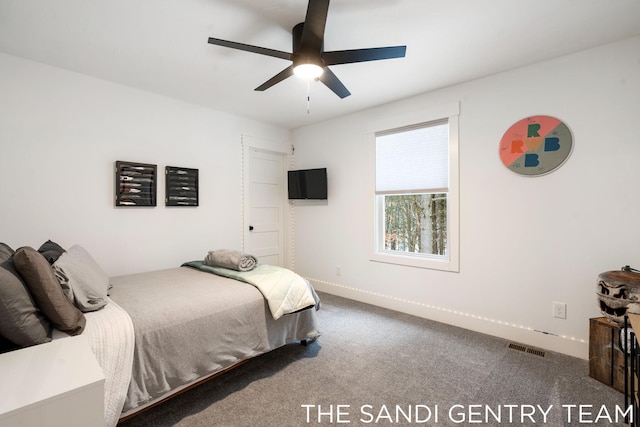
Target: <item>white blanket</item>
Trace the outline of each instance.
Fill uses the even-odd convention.
[[[98,363],[102,369],[105,377],[105,427],[115,427],[122,411],[131,377],[134,347],[134,332],[132,322],[127,312],[109,298],[108,304],[100,310],[84,314],[87,321],[83,335],[87,335],[92,350]],[[53,339],[68,337],[69,335],[54,329]]]
[[[254,269],[250,271],[237,271],[224,268],[212,267],[199,261],[191,261],[183,265],[222,276],[238,280],[253,285],[260,291],[267,302],[272,316],[276,320],[286,314],[290,314],[316,305],[317,301],[310,285],[307,281],[296,273],[288,269],[274,265],[260,264]]]

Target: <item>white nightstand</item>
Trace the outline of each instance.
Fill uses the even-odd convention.
[[[80,335],[56,340],[51,342],[18,350],[0,355],[0,425],[4,427],[104,427],[104,375],[92,352],[87,338]]]

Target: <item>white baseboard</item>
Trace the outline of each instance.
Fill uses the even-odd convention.
[[[583,359],[588,360],[588,341],[559,336],[538,331],[525,327],[498,320],[455,311],[440,307],[436,307],[417,302],[377,293],[307,277],[308,279],[318,291],[389,309],[400,312],[502,338],[510,341]]]

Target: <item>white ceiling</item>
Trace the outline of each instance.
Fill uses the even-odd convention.
[[[291,27],[304,20],[308,0],[0,0],[0,51],[107,80],[290,128],[324,120],[410,96],[549,59],[588,48],[640,35],[640,0],[333,0],[330,5],[325,34],[325,51],[396,45],[407,45],[407,58],[333,66],[332,70],[353,94],[341,100],[320,82],[307,83],[292,77],[263,92],[255,92],[255,88],[289,65],[289,61],[207,44],[208,36],[291,52]],[[307,90],[310,94],[309,113],[307,107]]]

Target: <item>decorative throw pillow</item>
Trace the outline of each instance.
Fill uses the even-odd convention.
[[[42,254],[30,247],[20,247],[13,256],[15,266],[27,285],[37,305],[48,318],[56,328],[71,335],[76,335],[82,332],[86,323],[84,315],[65,295],[58,281],[55,276],[52,268]]]
[[[49,342],[50,338],[51,326],[49,321],[37,307],[30,293],[28,288],[15,268],[13,261],[14,251],[6,244],[0,242],[0,335],[15,344],[24,347]]]
[[[81,311],[86,312],[98,310],[107,304],[107,293],[109,285],[109,278],[99,265],[84,248],[78,245],[73,245],[67,252],[63,253],[53,265],[54,270],[60,284],[67,295],[71,294],[73,302]]]
[[[14,253],[13,249],[4,243],[0,243],[0,263],[2,263],[8,260],[12,257]]]
[[[38,250],[47,260],[49,264],[53,264],[65,251],[60,245],[50,240],[46,241]]]

